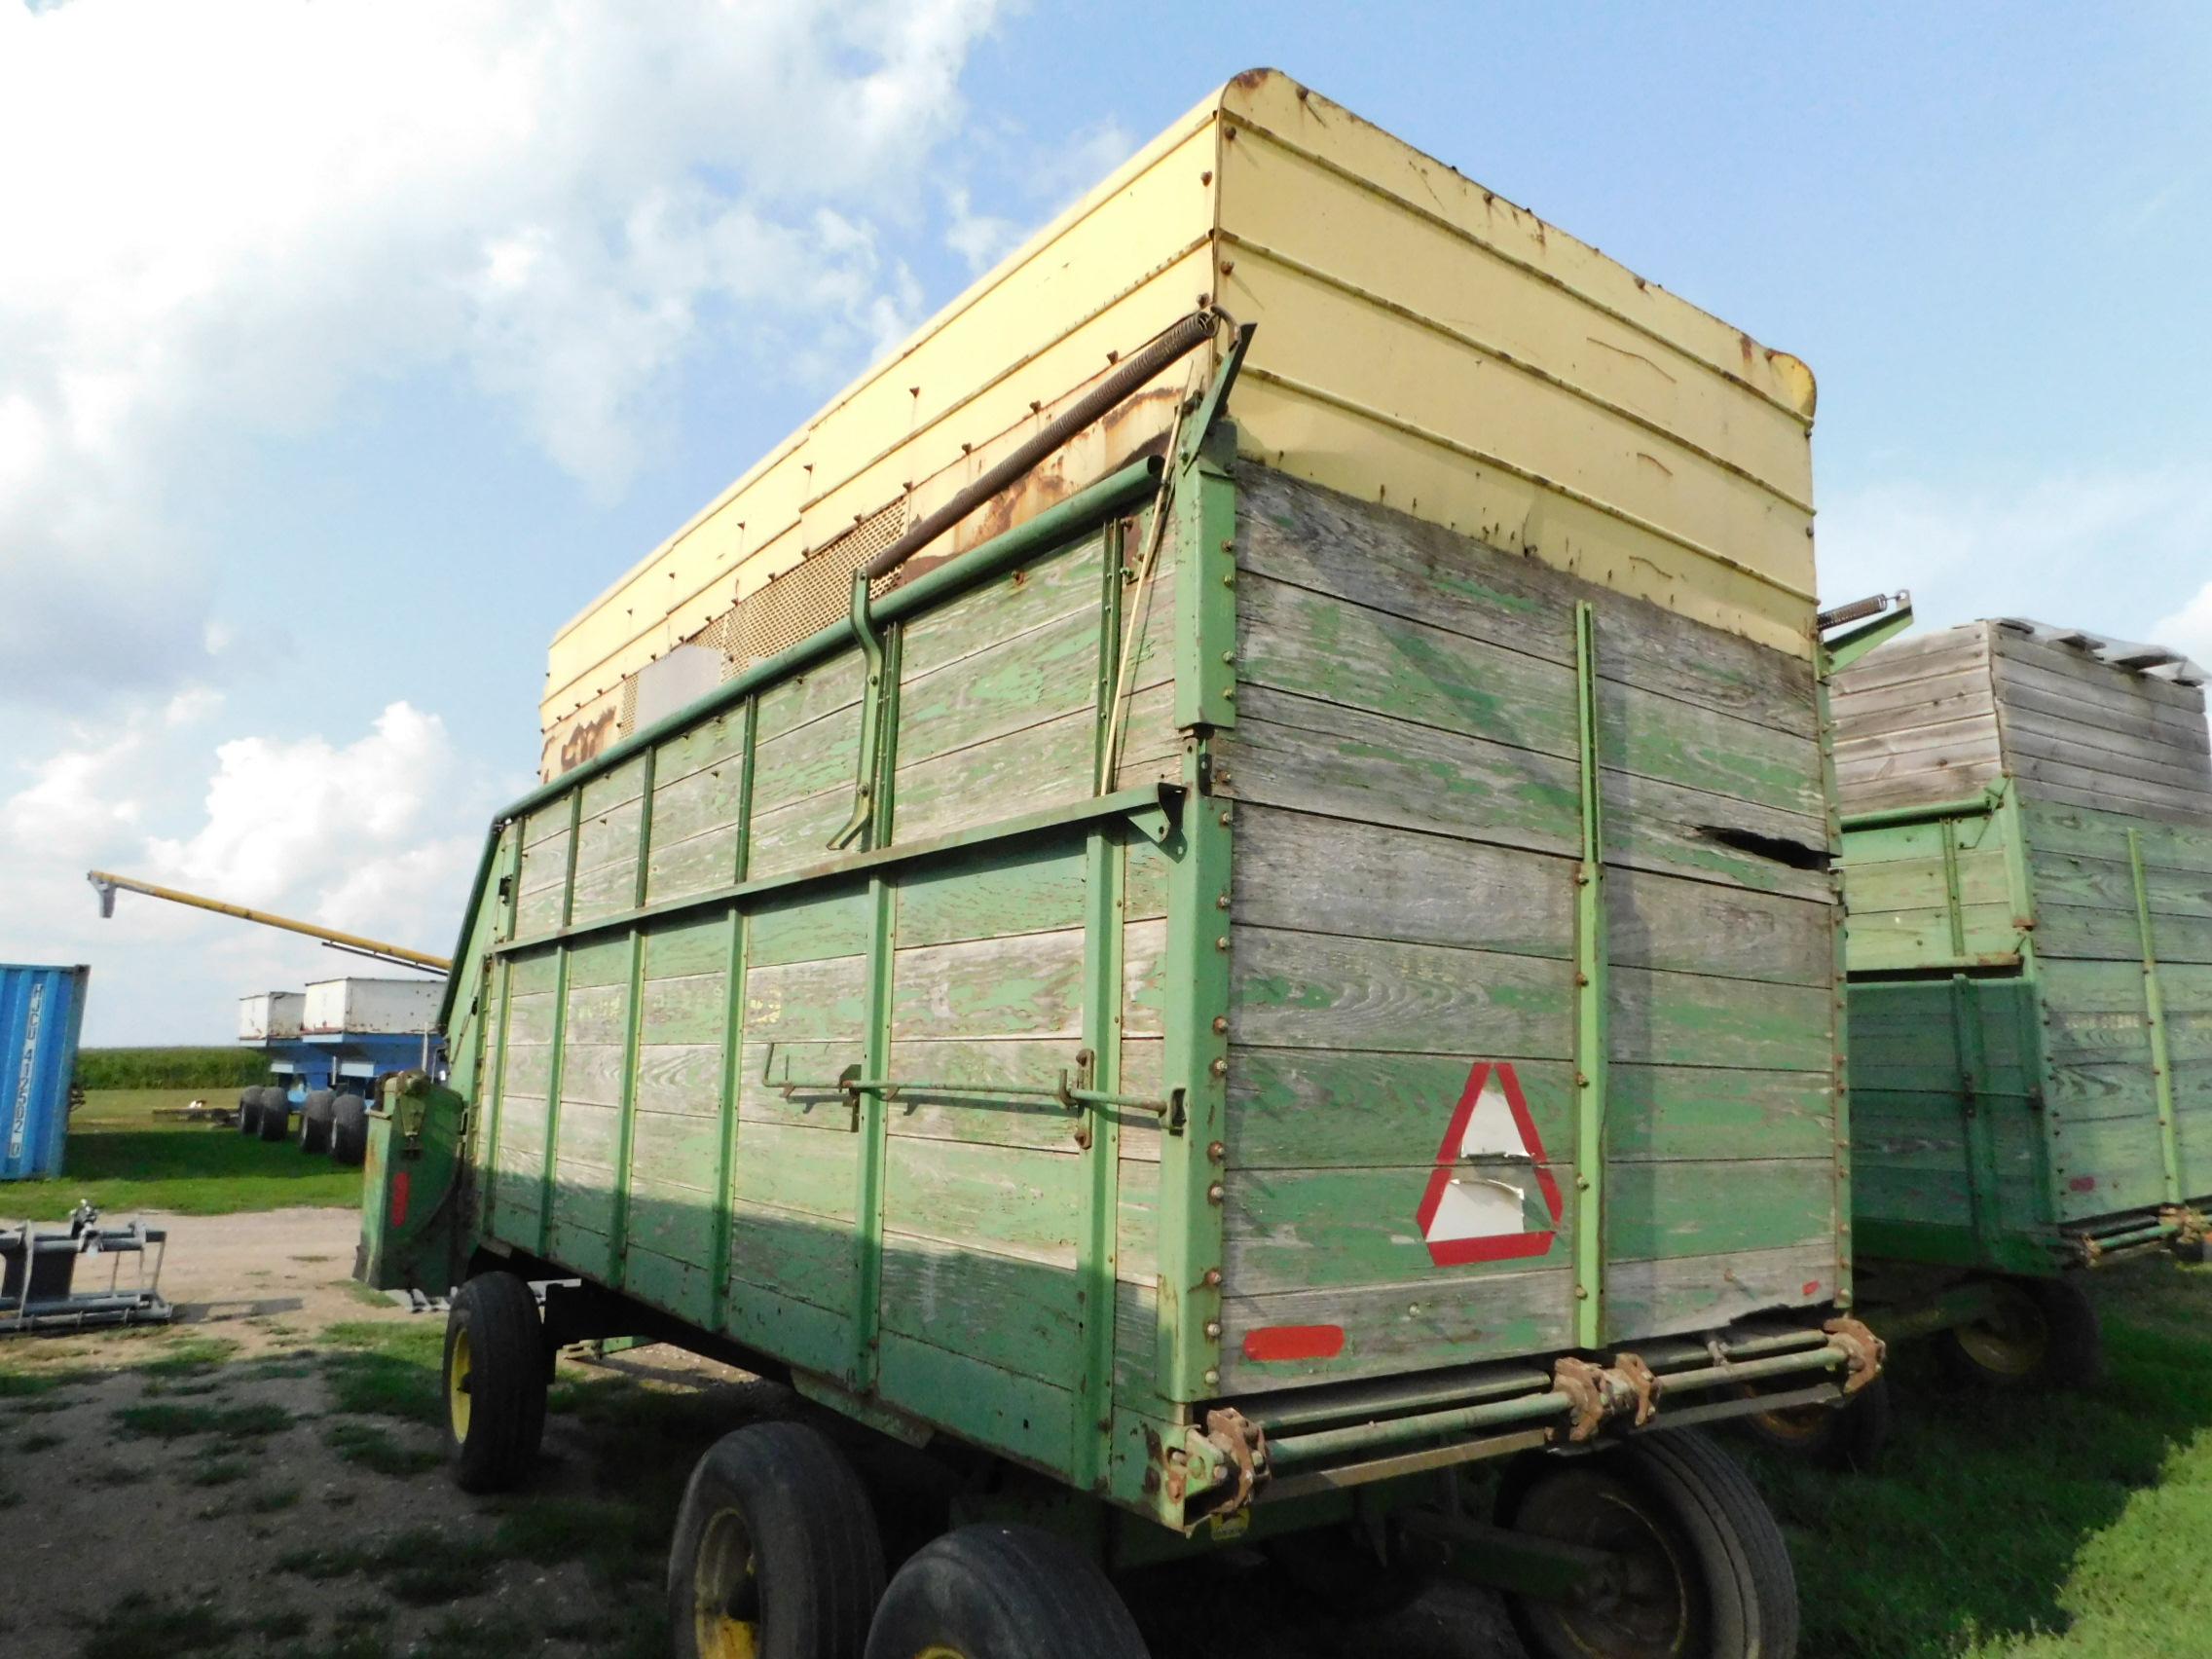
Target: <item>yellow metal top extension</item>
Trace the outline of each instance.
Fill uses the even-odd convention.
[[[1218,90],[917,331],[565,626],[553,640],[542,710],[549,778],[626,731],[625,682],[677,645],[695,639],[765,582],[844,535],[879,545],[977,476],[1144,342],[1200,304],[1259,325],[1233,407],[1243,453],[1288,472],[1482,537],[1793,655],[1811,655],[1815,610],[1809,439],[1816,393],[1811,372],[1277,72],[1256,69]],[[1193,365],[1179,364],[924,555],[962,551],[1101,475],[1165,430]]]

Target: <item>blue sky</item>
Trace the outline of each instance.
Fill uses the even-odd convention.
[[[1240,67],[1279,66],[1815,369],[1822,388],[1815,451],[1824,592],[1835,599],[1909,584],[1930,622],[2014,612],[2212,651],[2212,375],[2202,274],[2212,263],[2212,12],[2198,7],[1339,7],[994,6],[983,0],[550,10],[510,0],[424,8],[234,0],[0,4],[0,959],[92,961],[93,1040],[224,1038],[238,994],[345,971],[313,945],[139,904],[99,925],[80,872],[103,863],[443,949],[484,818],[529,780],[550,631],[1003,248]]]

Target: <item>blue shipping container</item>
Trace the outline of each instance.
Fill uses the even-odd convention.
[[[90,968],[0,964],[0,1180],[56,1176],[61,1172],[71,1086]]]

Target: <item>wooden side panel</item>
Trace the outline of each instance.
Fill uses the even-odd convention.
[[[679,899],[723,887],[734,880],[744,799],[745,764],[744,745],[745,714],[742,709],[727,712],[661,745],[655,758],[646,894],[648,903]]]
[[[641,756],[588,782],[581,793],[570,922],[579,927],[636,907],[638,866],[644,823],[645,759]]]
[[[1607,926],[1612,1080],[1604,1187],[1605,1272],[1625,1287],[1610,1327],[1626,1338],[1698,1327],[1760,1307],[1816,1305],[1835,1294],[1834,905],[1821,863],[1828,845],[1810,701],[1790,661],[1376,508],[1256,473],[1240,498],[1238,721],[1223,787],[1237,797],[1231,1095],[1226,1211],[1224,1386],[1262,1387],[1541,1350],[1572,1341],[1573,971],[1579,757],[1571,625],[1577,598],[1598,604],[1599,736],[1608,841]],[[1418,1220],[1473,1065],[1510,1062],[1563,1210],[1555,1228],[1535,1167],[1487,1155],[1455,1170],[1521,1207],[1528,1251],[1436,1254]],[[1270,1326],[1317,1324],[1343,1331],[1334,1357],[1289,1362],[1262,1358]],[[1774,1269],[1740,1302],[1708,1289],[1751,1259]]]
[[[1851,972],[1862,974],[1896,970],[1983,968],[2016,965],[2029,931],[2023,924],[2036,912],[2026,894],[2014,895],[2009,817],[1988,812],[1951,819],[1845,830],[1843,841],[1848,961]]]
[[[2030,1034],[2033,986],[2018,978],[1972,979],[1962,989],[1947,978],[1853,984],[1849,1012],[1854,1212],[1860,1247],[1868,1253],[1925,1257],[1933,1247],[1956,1265],[1997,1261],[2012,1240],[2024,1241],[2032,1256],[2048,1244],[2054,1221],[2045,1145],[2046,1112]]]
[[[1832,679],[1829,703],[1835,725],[1835,766],[1840,808],[1846,814],[1948,801],[1972,795],[2001,775],[2002,763],[1990,672],[1989,625],[1976,623],[1897,642],[1874,651]]]
[[[2202,825],[2212,823],[2212,767],[2201,689],[2121,669],[2079,650],[1998,625],[1992,628],[1993,672],[2006,766],[2027,793],[2045,800]]]
[[[549,1254],[583,1272],[604,1278],[611,1272],[624,1061],[630,1008],[630,940],[612,937],[570,948],[560,1059],[559,1097],[555,1121]]]
[[[855,798],[865,669],[856,649],[826,660],[796,678],[765,690],[759,697],[753,784],[752,837],[748,875],[766,876],[818,864],[836,856],[828,844],[851,814]]]
[[[629,1153],[624,1281],[633,1287],[641,1254],[711,1276],[719,1195],[718,1184],[722,1128],[723,1053],[733,1001],[728,973],[736,919],[726,912],[674,922],[648,932],[644,940]],[[648,1279],[690,1296],[692,1273],[675,1274],[657,1264],[646,1266]]]

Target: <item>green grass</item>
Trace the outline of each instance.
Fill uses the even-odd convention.
[[[342,1419],[331,1424],[324,1437],[342,1459],[396,1479],[417,1476],[440,1467],[446,1459],[438,1450],[404,1446],[381,1425]]]
[[[445,1329],[440,1321],[410,1320],[405,1322],[343,1321],[326,1328],[322,1340],[329,1346],[321,1362],[336,1410],[348,1414],[390,1417],[439,1426],[446,1420],[441,1382]]]
[[[278,1433],[291,1425],[294,1417],[284,1406],[267,1402],[225,1407],[158,1403],[116,1408],[112,1415],[120,1433],[134,1438],[178,1439],[215,1433],[232,1439],[259,1437]]]
[[[224,1126],[157,1120],[150,1115],[156,1107],[181,1107],[197,1094],[217,1097],[207,1089],[169,1088],[94,1090],[71,1117],[60,1178],[14,1185],[9,1194],[9,1214],[39,1221],[63,1220],[82,1198],[113,1216],[149,1209],[201,1216],[295,1206],[358,1207],[362,1178],[359,1170],[339,1167],[323,1157],[304,1155],[294,1143],[266,1143]]]
[[[148,1655],[196,1653],[226,1650],[240,1628],[206,1603],[188,1604],[160,1600],[139,1591],[122,1595],[91,1627],[81,1653],[82,1659],[147,1659]]]
[[[2212,1636],[2193,1649],[2176,1634],[2212,1629],[2212,1574],[2205,1573],[2203,1542],[2212,1529],[2212,1272],[2151,1262],[2113,1269],[2092,1286],[2105,1321],[2111,1379],[2090,1394],[1990,1395],[1946,1384],[1926,1348],[1897,1350],[1892,1361],[1899,1411],[1897,1436],[1877,1474],[1840,1477],[1762,1458],[1753,1471],[1788,1533],[1805,1609],[1804,1653],[1843,1659],[2136,1659],[2140,1654],[2212,1651]]]

